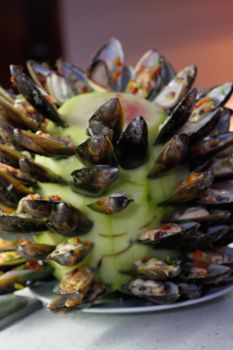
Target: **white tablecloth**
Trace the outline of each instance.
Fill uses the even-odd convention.
[[[48,312],[44,309],[38,311],[1,332],[0,337],[0,350],[93,350],[97,349],[102,350],[196,350],[233,350],[233,293],[223,298],[220,298],[214,301],[190,308],[183,309],[172,311],[149,314],[127,315],[98,315],[81,313],[62,316],[56,316]]]

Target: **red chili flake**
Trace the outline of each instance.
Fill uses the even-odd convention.
[[[166,224],[168,225],[164,225],[160,227],[160,230],[165,231],[171,229],[173,226],[173,224]]]
[[[123,65],[121,60],[118,58],[117,58],[114,63],[116,63],[114,64],[118,67],[122,67],[122,65]]]
[[[42,266],[42,264],[37,261],[27,261],[25,264],[25,268],[27,269],[40,270]]]
[[[81,93],[87,93],[88,91],[88,87],[87,86],[83,86],[81,89]]]
[[[48,103],[52,105],[52,104],[56,103],[56,100],[51,96],[47,94],[43,96],[45,97],[45,98]]]
[[[61,197],[57,195],[53,195],[48,198],[52,201],[60,201],[61,199]]]
[[[10,81],[13,85],[15,83],[15,79],[12,75],[10,78]]]

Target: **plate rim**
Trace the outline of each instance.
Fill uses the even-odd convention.
[[[211,291],[207,294],[201,297],[184,301],[172,303],[173,304],[166,304],[160,305],[158,304],[146,306],[112,307],[101,307],[101,304],[97,306],[93,306],[89,308],[84,309],[80,310],[85,313],[96,314],[127,314],[146,313],[159,312],[163,311],[179,309],[200,304],[216,299],[225,295],[233,291],[233,283],[221,286],[215,286],[219,289],[216,291]],[[44,296],[40,294],[36,288],[32,286],[30,290],[32,294],[45,304],[49,303],[51,300],[48,296]]]

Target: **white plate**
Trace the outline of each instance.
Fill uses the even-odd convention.
[[[159,305],[152,304],[144,301],[137,298],[122,297],[116,298],[116,300],[110,303],[96,305],[81,311],[88,313],[111,314],[120,314],[141,313],[158,312],[166,310],[171,310],[195,305],[215,299],[233,291],[233,283],[229,284],[211,288],[211,290],[205,295],[199,298],[180,302],[177,302],[173,304]],[[39,299],[44,303],[47,304],[51,301],[54,295],[51,291],[54,287],[54,283],[49,282],[38,285],[34,285],[31,289],[32,293]]]

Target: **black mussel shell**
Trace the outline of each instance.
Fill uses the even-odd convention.
[[[14,129],[14,138],[16,143],[20,146],[31,152],[49,157],[58,156],[56,157],[69,156],[73,155],[75,150],[74,147],[67,139],[45,133],[40,132],[36,133],[33,133],[29,131],[17,129]]]
[[[183,272],[180,277],[183,280],[187,282],[197,283],[199,284],[216,285],[225,281],[227,281],[228,277],[231,275],[232,271],[230,267],[224,265],[220,265],[212,264],[207,266],[201,265],[203,266],[197,266],[191,263],[186,263],[184,264],[183,265]]]
[[[169,203],[177,203],[182,202],[180,203],[186,202],[198,197],[199,195],[203,193],[203,191],[209,188],[213,182],[214,177],[210,171],[206,171],[208,172],[193,172],[189,174],[188,178],[184,180],[177,184],[177,186],[175,190],[171,196],[166,202]]]
[[[40,182],[63,183],[64,183],[64,180],[49,169],[35,162],[31,159],[25,158],[21,158],[19,161],[19,165],[21,170],[26,174],[32,178]]]
[[[118,168],[107,165],[97,165],[90,168],[84,168],[77,170],[73,171],[71,175],[73,176],[74,181],[74,185],[73,187],[74,191],[90,196],[99,196],[106,192],[111,185],[117,180],[119,176],[119,172]]]
[[[181,164],[182,162],[185,158],[187,153],[189,142],[189,138],[187,135],[183,134],[178,134],[168,141],[162,149],[155,161],[153,167],[150,172],[148,176],[150,178],[155,178],[160,175],[169,170]]]
[[[180,292],[181,298],[188,299],[194,299],[199,298],[202,294],[202,286],[195,284],[191,283],[187,283],[183,282],[184,283],[179,283],[178,286]]]
[[[103,134],[107,134],[111,139],[114,144],[119,138],[122,131],[124,121],[123,112],[119,99],[116,97],[110,99],[101,106],[99,108],[91,118],[90,117],[88,131],[91,136]]]
[[[55,247],[51,245],[34,243],[29,241],[27,241],[25,240],[17,246],[17,251],[21,257],[31,260],[31,261],[36,260],[41,260],[46,259],[49,254],[53,251]]]
[[[143,164],[146,160],[148,147],[148,128],[146,122],[142,116],[137,116],[130,122],[117,143],[117,154],[118,160],[121,166],[126,169],[132,169],[138,167]]]
[[[19,168],[19,161],[23,156],[23,154],[19,152],[8,146],[0,144],[0,162],[12,166],[16,168]]]
[[[38,232],[46,230],[46,223],[43,221],[37,219],[25,217],[16,216],[12,215],[0,215],[0,232],[5,233],[27,233]]]
[[[61,119],[57,110],[54,106],[48,102],[46,98],[46,94],[41,88],[37,86],[31,78],[25,74],[20,66],[11,65],[10,67],[11,75],[13,76],[16,86],[18,90],[28,101],[37,111],[47,118],[51,120],[59,125],[64,126],[63,120]]]
[[[165,247],[167,248],[172,247],[182,246],[183,242],[192,238],[196,238],[196,234],[201,224],[194,222],[189,222],[182,224],[178,225],[173,223],[168,223],[164,225],[157,229],[148,231],[140,235],[137,241],[138,243],[149,244],[154,246]]]
[[[17,211],[21,213],[25,213],[33,217],[34,218],[47,218],[50,214],[53,208],[61,202],[58,200],[49,199],[49,200],[42,199],[37,195],[30,195],[22,199],[19,203]]]
[[[76,152],[75,152],[78,158],[86,165],[94,165],[101,164],[116,165],[117,163],[116,157],[114,152],[114,148],[111,141],[109,137],[105,135],[97,135],[90,138],[76,148]]]
[[[47,224],[50,229],[65,236],[70,237],[78,235],[84,234],[91,230],[93,224],[81,211],[69,204],[62,202],[58,204],[53,208],[52,208],[51,212],[48,218]]]
[[[189,117],[192,111],[193,106],[196,100],[197,91],[198,90],[194,88],[188,93],[174,109],[171,113],[166,119],[164,123],[160,126],[158,134],[155,143],[162,143],[168,141],[177,130],[178,130],[185,124]]]
[[[88,207],[95,211],[103,214],[110,215],[117,213],[121,211],[127,207],[129,203],[133,201],[133,200],[128,198],[127,194],[119,192],[106,197],[100,199],[94,203],[89,204]]]

